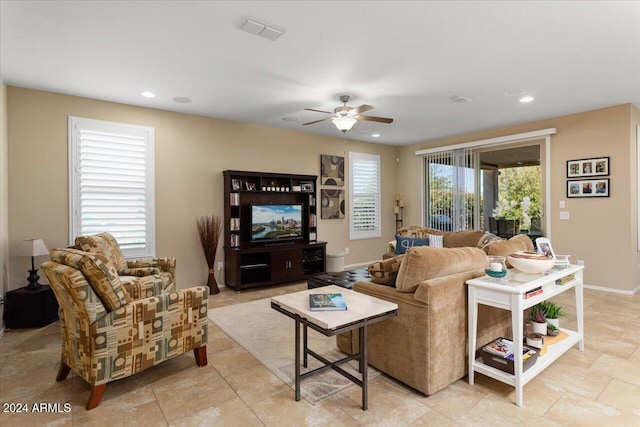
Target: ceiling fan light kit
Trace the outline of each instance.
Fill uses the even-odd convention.
[[[352,129],[352,128],[357,121],[356,119],[348,116],[339,116],[341,117],[334,118],[332,121],[334,124],[340,131],[345,132]]]
[[[308,125],[322,122],[330,119],[340,131],[345,132],[351,129],[355,124],[359,120],[371,121],[383,123],[393,123],[393,119],[380,117],[366,116],[359,114],[373,109],[374,107],[364,104],[354,108],[346,105],[350,97],[347,95],[340,96],[340,101],[343,102],[343,106],[336,107],[333,113],[321,110],[306,108],[305,111],[310,111],[334,115],[334,117],[330,117],[302,124],[304,125]]]

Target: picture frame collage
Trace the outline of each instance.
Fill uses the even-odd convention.
[[[567,181],[566,194],[567,198],[579,198],[610,197],[610,157],[599,157],[593,158],[570,160],[567,161]]]

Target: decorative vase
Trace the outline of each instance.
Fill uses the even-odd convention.
[[[217,282],[215,278],[215,270],[212,268],[210,268],[207,283],[208,288],[209,287],[210,291],[210,295],[221,293],[220,292]]]
[[[534,321],[532,322],[533,328],[533,333],[535,334],[546,335],[547,331],[547,323],[545,322],[542,323]]]

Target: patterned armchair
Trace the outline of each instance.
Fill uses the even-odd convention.
[[[41,268],[47,276],[60,306],[60,320],[62,340],[61,362],[56,380],[62,382],[72,370],[92,386],[86,409],[92,409],[98,406],[108,382],[124,378],[149,368],[193,349],[197,366],[206,366],[207,320],[208,287],[197,287],[177,291],[165,292],[161,287],[161,280],[154,276],[132,279],[127,286],[122,283],[116,269],[106,256],[96,253],[89,253],[73,249],[53,249],[51,253],[51,261],[43,264]],[[132,297],[127,289],[140,290],[154,295],[143,298]]]
[[[119,276],[123,276],[144,277],[153,275],[158,276],[162,284],[162,288],[165,292],[170,291],[175,289],[175,279],[176,259],[172,257],[141,259],[126,261],[122,252],[114,236],[106,232],[94,235],[78,236],[75,240],[74,248],[86,252],[100,254],[106,256],[115,267]]]

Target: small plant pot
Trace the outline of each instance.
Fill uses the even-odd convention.
[[[553,337],[558,336],[559,332],[559,329],[551,330],[553,329],[547,329],[547,335]]]
[[[554,318],[556,319],[550,318],[548,318],[546,319],[547,323],[554,325],[557,328],[559,328],[559,318]]]
[[[546,335],[547,331],[547,326],[546,322],[542,323],[537,322],[533,321],[532,323],[533,327],[533,333],[535,334]]]

